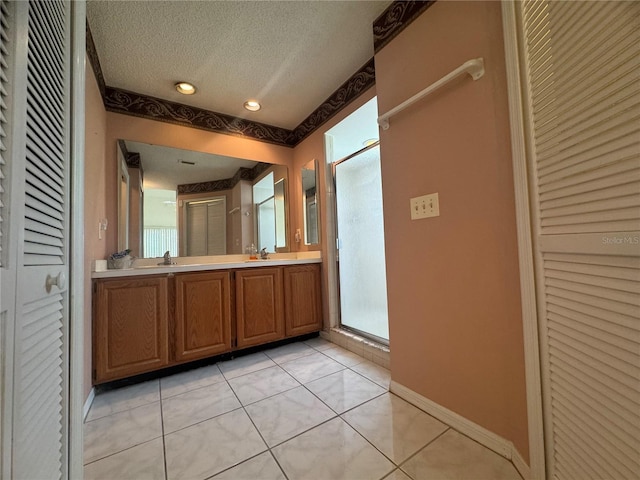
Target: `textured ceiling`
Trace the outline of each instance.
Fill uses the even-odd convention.
[[[391,2],[385,1],[91,1],[87,1],[87,15],[104,76],[106,85],[289,129],[295,128],[343,83],[373,56],[372,23]],[[179,94],[172,87],[180,79],[197,85],[198,93],[192,97]],[[241,105],[250,97],[262,102],[263,109],[254,113],[247,112]]]

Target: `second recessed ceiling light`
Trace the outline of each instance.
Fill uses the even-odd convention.
[[[261,109],[261,107],[260,103],[254,100],[249,100],[244,103],[244,108],[248,110],[253,112],[257,111]]]
[[[179,82],[175,84],[175,87],[178,92],[182,94],[188,95],[192,95],[196,93],[196,89],[194,85],[187,82]]]

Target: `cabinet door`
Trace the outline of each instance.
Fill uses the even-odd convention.
[[[288,336],[300,335],[321,330],[322,328],[320,264],[306,265],[284,267],[284,287],[286,334]]]
[[[160,368],[168,364],[168,334],[167,277],[139,277],[135,278],[97,281],[96,304],[96,311],[94,323],[94,359],[96,383],[122,378]]]
[[[261,268],[236,271],[236,306],[237,328],[237,347],[243,347],[265,343],[284,338],[284,326],[282,276],[282,268]]]
[[[193,273],[175,276],[176,290],[176,310],[175,319],[176,323],[175,334],[176,346],[175,355],[177,361],[183,361],[199,359],[229,351],[231,347],[230,277],[228,270],[221,272]]]

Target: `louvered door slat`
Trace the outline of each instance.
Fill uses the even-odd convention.
[[[31,157],[30,162],[42,172],[46,172],[57,185],[64,186],[63,178],[64,178],[62,167],[63,156],[57,149],[49,144],[49,140],[44,132],[37,131],[38,125],[34,124],[32,120],[27,120],[27,126],[31,128],[27,133],[29,142],[27,143],[28,150],[27,154]],[[48,133],[52,133],[49,129]]]
[[[549,310],[551,319],[551,313],[557,314],[558,318],[562,325],[573,329],[576,333],[589,334],[590,331],[594,338],[594,345],[604,341],[616,347],[616,352],[621,359],[627,357],[623,350],[627,351],[630,355],[627,361],[632,362],[637,349],[637,342],[640,335],[637,330],[620,327],[620,323],[627,323],[635,317],[625,315],[571,300],[567,297],[556,297],[549,293]],[[627,333],[627,336],[616,335],[616,324],[619,332]],[[587,341],[586,337],[583,341]]]
[[[60,123],[63,119],[55,118],[51,111],[52,106],[42,102],[37,102],[32,99],[28,106],[33,111],[32,115],[37,116],[40,122],[42,122],[46,126],[48,130],[60,134],[64,131],[64,125]],[[42,87],[36,85],[31,87],[31,95],[33,96],[42,94]],[[57,158],[62,158],[63,152],[56,151]],[[51,145],[46,145],[53,148]]]
[[[547,278],[547,287],[550,294],[554,294],[558,289],[564,291],[567,298],[571,298],[572,295],[576,295],[586,302],[598,306],[603,304],[595,303],[605,301],[606,308],[612,311],[624,314],[633,319],[624,325],[625,328],[639,330],[640,326],[635,319],[635,315],[640,305],[637,304],[638,299],[636,294],[609,289],[552,278]],[[614,324],[608,328],[615,328]]]
[[[578,292],[570,285],[566,288],[559,288],[552,286],[552,282],[548,281],[547,294],[552,298],[558,298],[565,299],[576,304],[582,304],[597,308],[604,312],[611,312],[621,314],[625,322],[631,328],[621,326],[618,324],[610,322],[606,325],[608,330],[622,336],[632,335],[640,330],[640,326],[634,320],[639,306],[627,302],[596,295],[586,294]],[[597,326],[599,322],[590,320],[590,317],[584,317],[583,320],[586,324]]]
[[[48,119],[53,122],[54,126],[59,123],[61,119],[58,115],[59,109],[64,106],[60,104],[61,100],[57,95],[47,95],[49,86],[44,78],[50,73],[41,65],[30,64],[28,79],[31,80],[27,88],[29,96],[27,100],[28,109],[33,110],[33,106],[38,104],[42,105]],[[53,129],[59,132],[64,132],[62,125],[56,127]],[[30,58],[31,62],[35,62],[39,59],[35,58]]]
[[[26,225],[30,230],[34,230],[32,223],[43,224],[45,227],[42,228],[52,228],[56,230],[59,236],[63,231],[63,227],[62,218],[55,218],[52,216],[39,211],[33,208],[28,204],[26,207]],[[49,229],[49,235],[53,235]],[[53,213],[57,213],[54,210]]]
[[[25,230],[28,230],[32,232],[36,232],[45,235],[62,239],[60,229],[52,227],[41,222],[36,222],[29,218],[25,219]]]
[[[628,448],[632,451],[638,446],[635,440],[638,432],[632,428],[627,428],[628,423],[612,409],[603,409],[602,404],[592,399],[592,397],[583,393],[588,390],[575,388],[576,384],[580,384],[581,379],[563,373],[560,369],[555,368],[551,370],[558,378],[566,381],[557,385],[552,391],[555,395],[553,401],[556,408],[565,408],[576,412],[579,418],[583,418],[585,422],[591,423],[598,432],[599,442],[604,443],[610,443],[609,449],[621,451]],[[632,461],[627,463],[627,468],[632,470],[634,466]],[[589,388],[589,393],[595,389]],[[560,417],[561,412],[557,412]]]
[[[7,147],[6,149],[7,137],[6,128],[8,115],[6,102],[8,79],[8,64],[7,60],[9,53],[8,47],[9,41],[8,28],[9,30],[9,23],[8,19],[9,11],[5,0],[0,1],[0,267],[4,262],[4,257],[6,249],[4,243],[6,238],[4,218],[5,214],[4,206],[6,203],[5,198],[5,190],[4,186],[5,180],[4,171],[6,163]]]
[[[629,448],[623,447],[625,451],[616,449],[611,450],[606,448],[610,445],[618,440],[609,435],[608,432],[604,432],[593,422],[584,422],[578,413],[562,404],[557,404],[558,411],[562,414],[559,418],[559,423],[563,424],[562,418],[567,418],[566,425],[572,425],[569,428],[573,429],[580,438],[594,438],[593,447],[600,452],[606,452],[610,459],[609,464],[610,472],[614,471],[618,468],[625,470],[624,463],[631,462],[634,466],[638,466],[637,461],[634,457],[635,453]],[[625,476],[632,476],[633,471],[626,469]],[[600,441],[600,438],[605,438],[607,441]]]
[[[569,330],[566,335],[557,328],[549,330],[549,345],[557,345],[557,351],[550,350],[551,354],[561,359],[576,368],[580,369],[582,365],[588,365],[590,369],[588,373],[589,378],[596,378],[602,384],[621,389],[626,394],[631,394],[637,387],[637,381],[634,377],[633,367],[609,356],[604,352],[593,349],[588,345],[580,345]],[[633,396],[632,401],[637,403],[637,398]]]
[[[541,188],[540,201],[551,207],[564,205],[568,197],[572,199],[581,194],[595,192],[612,188],[618,188],[627,189],[630,183],[630,188],[634,187],[636,183],[640,181],[640,159],[631,159],[630,161],[617,163],[615,168],[621,172],[613,172],[604,177],[599,177],[593,178],[596,172],[589,172],[586,174],[577,175],[566,180],[547,184],[544,193]]]
[[[41,200],[37,195],[37,191],[34,190],[29,192],[26,199],[26,204],[29,209],[30,214],[32,210],[36,212],[36,215],[27,217],[32,221],[36,221],[43,216],[48,217],[46,223],[55,228],[56,223],[61,224],[64,217],[63,212],[59,209],[54,209]]]
[[[585,258],[579,258],[573,257],[569,259],[558,255],[553,260],[549,255],[545,255],[545,266],[550,270],[557,270],[567,272],[572,272],[616,279],[632,280],[635,283],[629,284],[637,287],[634,289],[640,296],[640,262],[634,259],[629,259],[621,258],[614,262],[619,264],[613,266],[614,260],[602,258],[597,262],[597,257]]]
[[[640,470],[640,81],[640,4],[636,2],[560,2],[547,0],[516,2],[523,44],[523,77],[528,119],[527,126],[531,149],[529,165],[535,252],[544,403],[547,468],[553,480],[594,479],[636,479]]]

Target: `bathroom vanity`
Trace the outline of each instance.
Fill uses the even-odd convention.
[[[111,270],[93,273],[93,382],[98,384],[246,348],[322,330],[320,258],[286,258],[263,261],[236,261],[206,264],[159,266],[153,265],[123,270]]]

